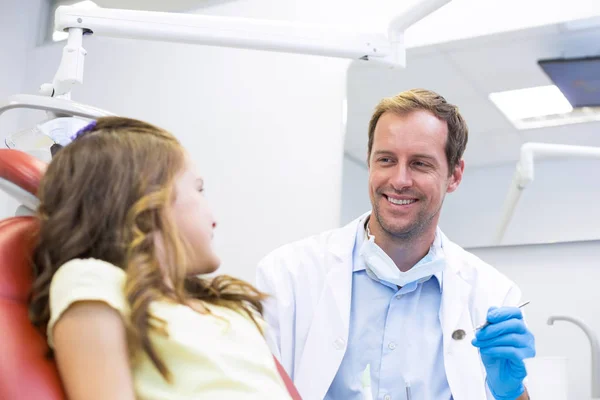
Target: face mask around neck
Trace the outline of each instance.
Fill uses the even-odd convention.
[[[368,239],[365,240],[360,250],[360,255],[363,257],[366,264],[367,271],[373,274],[380,280],[402,287],[412,282],[423,280],[430,277],[436,273],[444,270],[445,262],[444,258],[440,258],[426,263],[418,264],[405,272],[400,271],[394,262],[375,242],[375,237],[371,235],[367,230]]]

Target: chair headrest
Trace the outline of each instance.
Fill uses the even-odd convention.
[[[0,190],[3,190],[29,209],[34,210],[38,207],[39,202],[36,196],[40,181],[46,170],[47,164],[24,152],[11,149],[0,149]]]

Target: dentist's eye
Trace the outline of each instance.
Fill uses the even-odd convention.
[[[416,161],[412,164],[416,167],[419,168],[430,168],[431,166],[431,165],[425,162],[420,161]]]

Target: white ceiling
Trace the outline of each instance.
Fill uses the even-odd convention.
[[[380,99],[410,88],[421,87],[437,91],[449,101],[459,106],[470,127],[470,134],[465,159],[469,166],[485,166],[516,162],[520,145],[529,141],[600,146],[600,122],[518,131],[488,99],[489,93],[499,91],[552,84],[537,63],[539,59],[600,55],[600,24],[584,24],[584,29],[570,30],[566,24],[558,24],[452,42],[407,50],[408,67],[403,70],[389,70],[357,62],[350,67],[348,77],[348,114],[345,150],[347,155],[362,162],[366,156],[368,122],[374,107]]]

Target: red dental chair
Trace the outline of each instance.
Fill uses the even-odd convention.
[[[53,361],[46,358],[48,348],[45,336],[38,331],[29,321],[27,304],[32,281],[32,275],[30,259],[37,229],[37,219],[33,216],[18,216],[0,221],[0,400],[62,400],[66,398],[57,369]],[[46,168],[46,164],[23,152],[10,149],[0,149],[0,188],[17,199],[31,211],[35,208],[37,201],[35,195],[41,178]],[[277,361],[277,367],[293,400],[302,400],[291,380]]]
[[[45,357],[48,349],[45,338],[30,322],[28,316],[27,303],[32,281],[32,273],[30,263],[30,257],[37,225],[37,219],[31,216],[11,217],[0,222],[0,399],[11,399],[61,400],[65,397],[55,365]],[[47,167],[44,163],[23,152],[7,149],[0,149],[0,185],[3,189],[21,202],[30,204],[35,196],[40,179]]]

